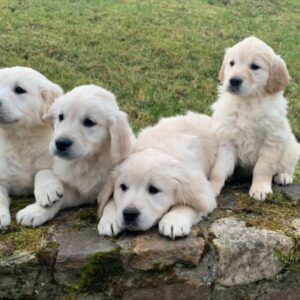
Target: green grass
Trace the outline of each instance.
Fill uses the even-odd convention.
[[[155,122],[161,117],[183,112],[188,109],[210,114],[210,105],[216,98],[217,76],[225,47],[230,46],[248,35],[256,35],[272,46],[286,61],[293,80],[287,89],[286,94],[290,104],[290,119],[295,133],[300,137],[300,100],[300,69],[299,50],[300,4],[298,0],[255,0],[250,1],[236,0],[190,0],[186,1],[164,0],[148,1],[65,0],[26,0],[1,0],[0,5],[1,14],[0,25],[1,38],[0,49],[0,66],[26,65],[37,69],[62,86],[67,91],[80,84],[95,83],[113,91],[117,96],[122,109],[129,114],[131,123],[135,130]]]
[[[188,109],[210,114],[210,106],[216,99],[217,76],[225,48],[250,35],[255,35],[265,41],[279,53],[287,63],[292,79],[286,91],[286,95],[289,101],[289,118],[296,136],[300,139],[300,63],[299,54],[300,0],[189,0],[185,1],[165,0],[148,1],[84,0],[1,0],[0,5],[0,33],[1,37],[0,50],[0,67],[19,65],[30,66],[42,72],[50,79],[58,83],[67,91],[78,85],[92,83],[100,85],[114,92],[123,110],[129,114],[130,121],[135,131],[143,127],[154,123],[161,117],[182,113]],[[12,235],[12,244],[18,243],[21,232],[18,228]],[[296,179],[300,182],[300,166],[296,173]],[[21,229],[27,234],[36,232],[29,229]]]

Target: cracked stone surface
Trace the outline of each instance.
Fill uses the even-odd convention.
[[[293,244],[292,240],[283,234],[274,232],[269,230],[247,227],[245,222],[240,221],[236,218],[222,218],[213,223],[211,227],[210,232],[214,234],[216,238],[213,239],[213,243],[217,248],[220,257],[218,265],[218,282],[222,285],[227,286],[231,286],[249,283],[264,279],[269,279],[273,277],[282,270],[284,265],[280,261],[274,250],[276,250],[286,255],[292,248]]]
[[[275,253],[275,249],[287,257],[295,256],[298,250],[289,235],[293,234],[296,242],[299,235],[300,217],[299,200],[300,186],[276,187],[273,191],[280,191],[280,197],[271,199],[254,207],[254,201],[248,198],[248,185],[228,187],[218,199],[218,207],[211,216],[203,219],[198,225],[193,227],[191,234],[187,237],[173,240],[160,236],[156,227],[145,233],[137,232],[125,232],[115,238],[100,237],[97,232],[96,207],[83,207],[62,212],[50,223],[36,229],[24,229],[15,224],[6,232],[0,233],[0,299],[63,299],[67,297],[71,299],[170,299],[174,300],[191,299],[231,300],[236,299],[264,300],[273,299],[297,299],[299,294],[300,268],[292,269],[294,262],[283,263]],[[287,232],[278,230],[269,214],[277,209],[283,213],[284,218],[280,219],[278,213],[273,215],[284,224],[280,228],[286,228]],[[273,230],[260,228],[270,224]],[[264,212],[268,217],[268,222],[264,222]]]

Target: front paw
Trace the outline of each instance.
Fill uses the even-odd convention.
[[[286,173],[282,173],[277,175],[274,177],[274,182],[279,185],[283,185],[284,186],[289,185],[293,183],[293,177]]]
[[[64,193],[64,189],[62,184],[58,181],[57,182],[53,181],[49,181],[41,184],[38,184],[35,188],[34,192],[36,201],[36,203],[43,207],[50,206],[61,199],[63,197]]]
[[[190,233],[191,227],[191,221],[187,219],[187,217],[181,215],[175,212],[170,211],[170,212],[165,215],[161,220],[159,223],[159,233],[163,235],[171,238],[174,239],[177,237],[181,237],[186,236]]]
[[[121,229],[119,225],[117,224],[116,219],[107,217],[103,215],[99,222],[98,227],[98,231],[100,235],[110,236],[114,236],[118,235],[121,231]]]
[[[18,212],[16,217],[18,225],[19,224],[28,227],[35,227],[39,226],[43,224],[51,218],[46,208],[42,208],[42,207],[35,203],[35,204],[28,205],[28,206]]]
[[[9,212],[5,213],[1,213],[0,216],[0,227],[1,231],[2,229],[6,229],[11,223],[11,217],[9,213]]]
[[[269,185],[263,184],[259,184],[261,185],[252,185],[249,192],[249,195],[255,199],[260,201],[264,201],[267,198],[268,194],[272,194],[273,193],[271,188]]]

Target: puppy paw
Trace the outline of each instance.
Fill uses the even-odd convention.
[[[110,236],[114,236],[118,235],[121,231],[121,229],[114,218],[110,218],[106,216],[103,216],[100,220],[98,226],[98,231],[100,235]]]
[[[268,194],[272,194],[272,188],[267,185],[258,185],[254,186],[251,186],[249,193],[249,195],[255,199],[260,201],[264,201],[267,197]]]
[[[23,209],[18,212],[16,217],[18,225],[19,224],[28,227],[35,227],[39,226],[43,224],[51,218],[47,209],[42,207],[37,204],[31,204],[33,205],[29,205]]]
[[[282,174],[279,174],[274,177],[274,181],[276,184],[286,186],[284,185],[289,185],[293,183],[293,179],[289,174],[285,173],[280,173]]]
[[[35,187],[34,193],[35,195],[36,203],[43,207],[50,206],[61,199],[63,197],[64,193],[64,189],[62,184],[58,181],[48,181]]]
[[[170,211],[170,212],[165,215],[161,220],[158,225],[160,234],[171,238],[174,239],[177,237],[181,237],[186,236],[190,233],[191,227],[191,221],[186,217],[179,214],[179,213]]]
[[[1,213],[0,216],[0,227],[1,231],[2,229],[6,229],[11,223],[11,217],[9,213]]]

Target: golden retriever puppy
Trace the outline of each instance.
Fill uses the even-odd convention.
[[[286,107],[287,103],[282,93],[289,80],[289,74],[285,63],[267,44],[255,37],[248,37],[231,48],[227,49],[219,75],[220,80],[222,84],[219,88],[219,98],[213,105],[213,121],[220,140],[220,148],[216,163],[211,173],[210,180],[216,194],[220,193],[227,177],[231,175],[236,165],[249,169],[253,175],[252,184],[248,194],[258,200],[264,200],[268,194],[273,192],[271,185],[273,176],[276,183],[282,185],[292,184],[294,170],[300,154],[300,148],[291,130],[287,117]]]
[[[212,123],[210,117],[190,112],[186,115],[163,119],[155,126],[144,129],[139,135],[130,155],[114,169],[110,178],[98,198],[100,216],[102,214],[98,227],[99,234],[111,236],[116,235],[124,229],[133,230],[147,230],[159,221],[159,230],[161,234],[173,238],[188,235],[192,226],[216,207],[215,197],[208,180],[208,176],[217,154],[218,145],[216,137],[212,129]],[[113,192],[113,199],[109,200]]]
[[[8,226],[11,222],[11,217],[9,212],[10,200],[9,196],[18,197],[32,195],[34,191],[38,203],[43,204],[48,198],[52,201],[56,201],[61,196],[62,190],[62,186],[51,172],[52,164],[52,159],[48,152],[48,145],[51,138],[52,128],[42,118],[56,97],[62,96],[63,91],[59,86],[53,83],[37,71],[27,67],[12,67],[0,69],[0,229]]]
[[[54,131],[50,146],[50,153],[55,156],[53,170],[55,174],[63,184],[64,190],[64,194],[62,198],[55,202],[49,203],[49,207],[42,207],[37,203],[28,206],[22,210],[17,215],[17,222],[25,226],[38,226],[53,218],[62,209],[76,206],[86,203],[95,203],[98,195],[114,164],[118,163],[130,150],[131,144],[134,137],[128,123],[126,114],[119,110],[115,97],[112,93],[100,87],[92,85],[83,85],[74,89],[58,99],[49,110],[48,118],[52,118],[54,125]]]

